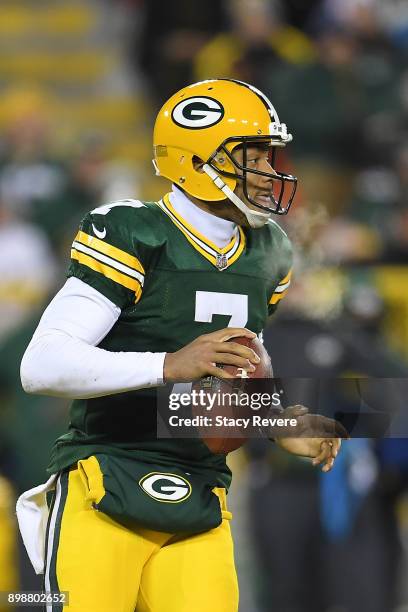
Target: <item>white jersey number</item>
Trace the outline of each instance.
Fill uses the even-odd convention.
[[[195,317],[195,322],[204,322],[211,323],[214,314],[228,315],[231,317],[227,327],[245,327],[248,320],[248,296],[241,294],[235,294],[215,292],[197,291],[196,294]],[[176,383],[172,388],[172,393],[188,393],[191,391],[192,383]]]
[[[231,317],[227,327],[245,327],[248,321],[248,295],[215,292],[197,291],[196,294],[195,317],[195,321],[200,322],[206,322],[211,323],[214,314],[228,315]]]

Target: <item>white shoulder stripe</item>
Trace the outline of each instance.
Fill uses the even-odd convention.
[[[290,286],[291,282],[290,279],[288,282],[282,285],[277,285],[279,286],[275,289],[274,294],[277,293],[281,293],[285,291]]]
[[[131,199],[117,201],[103,205],[92,210],[90,214],[96,214],[105,215],[109,213],[112,208],[119,207],[130,207],[135,208],[148,207],[144,203],[139,200]]]

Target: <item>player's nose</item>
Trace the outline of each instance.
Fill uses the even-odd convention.
[[[268,159],[264,158],[263,160],[262,158],[261,164],[259,170],[266,173],[271,176],[267,176],[263,175],[262,177],[265,182],[269,182],[273,181],[273,176],[277,176],[277,172],[275,170],[269,162]]]

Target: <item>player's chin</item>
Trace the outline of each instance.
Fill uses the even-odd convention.
[[[272,214],[274,209],[272,199],[268,196],[262,195],[255,193],[254,195],[250,194],[251,202],[245,197],[245,203],[252,211],[260,213]]]

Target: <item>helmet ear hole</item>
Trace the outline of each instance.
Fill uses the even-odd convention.
[[[225,176],[229,176],[233,178],[241,178],[237,172],[237,167],[233,161],[233,155],[223,151],[221,151],[212,159],[212,164],[214,168]]]
[[[203,167],[205,163],[202,159],[195,155],[193,155],[192,159],[192,163],[195,171],[201,174],[204,173]]]

